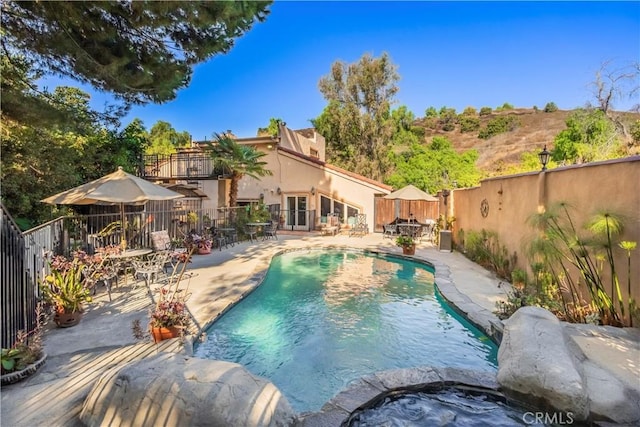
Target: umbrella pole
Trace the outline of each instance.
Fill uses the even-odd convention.
[[[124,203],[120,203],[121,223],[122,232],[121,239],[121,247],[122,251],[125,251],[127,247],[126,230],[127,230],[126,225],[126,218],[124,208]]]

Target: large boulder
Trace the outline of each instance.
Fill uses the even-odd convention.
[[[288,426],[293,424],[295,413],[286,399],[273,384],[250,373],[239,364],[195,358],[177,354],[161,353],[156,356],[108,370],[96,383],[84,403],[80,418],[86,426],[150,426],[154,425],[171,426]]]
[[[589,400],[585,384],[566,343],[562,325],[556,317],[548,311],[537,307],[522,307],[505,322],[504,335],[498,351],[498,370],[497,379],[504,392],[534,404],[540,404],[570,414],[573,419],[584,420],[589,416]]]

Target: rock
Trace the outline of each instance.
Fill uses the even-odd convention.
[[[253,375],[240,365],[235,363],[195,358],[177,354],[161,353],[156,356],[111,369],[105,373],[93,387],[83,406],[80,419],[87,426],[115,425],[126,426],[156,425],[169,426],[208,426],[217,425],[240,426],[288,426],[293,424],[295,413],[286,399],[271,382]]]
[[[528,403],[536,403],[541,402],[550,407],[562,412],[571,413],[572,418],[578,420],[586,420],[589,415],[589,401],[585,384],[582,377],[566,344],[562,325],[556,317],[548,311],[537,307],[522,307],[505,322],[504,335],[498,353],[498,370],[497,379],[504,392]]]

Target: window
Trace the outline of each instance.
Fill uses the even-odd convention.
[[[310,156],[315,158],[319,158],[319,155],[317,150],[312,148],[310,148]]]
[[[338,216],[340,223],[345,224],[348,217],[355,217],[359,213],[359,209],[351,206],[339,201],[330,198],[322,195],[320,197],[320,217],[321,223],[327,223],[327,214],[335,214]]]

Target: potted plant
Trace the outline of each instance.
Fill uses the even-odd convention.
[[[33,374],[38,368],[44,364],[47,356],[42,347],[42,331],[43,327],[42,318],[42,305],[39,303],[36,307],[35,313],[36,317],[36,326],[31,332],[25,332],[24,330],[18,331],[15,343],[11,348],[2,348],[0,355],[1,383],[3,386],[17,382]]]
[[[188,292],[188,282],[185,288],[181,289],[180,284],[183,278],[186,268],[191,256],[191,252],[173,254],[178,261],[166,285],[162,286],[158,291],[158,298],[154,307],[150,310],[149,317],[149,329],[153,338],[156,343],[163,340],[177,337],[181,335],[188,326],[190,318],[186,303],[190,295]]]
[[[408,255],[415,255],[415,247],[416,245],[414,240],[411,236],[405,235],[399,235],[396,239],[396,244],[403,248],[403,254]]]
[[[74,254],[73,260],[69,260],[62,256],[55,256],[49,263],[51,271],[40,285],[44,300],[53,307],[54,315],[54,322],[60,327],[69,327],[77,325],[81,319],[84,310],[83,303],[92,301],[88,285],[93,282],[83,273],[87,263],[91,263],[91,257],[86,256],[81,250]]]

